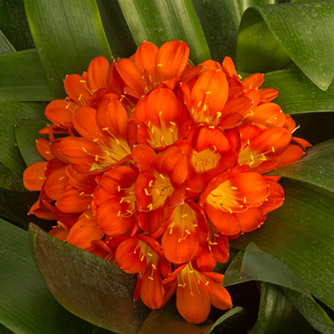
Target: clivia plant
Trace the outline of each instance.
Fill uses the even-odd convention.
[[[334,4],[325,0],[300,2],[171,0],[167,1],[92,1],[72,0],[55,2],[25,0],[5,3],[1,6],[0,104],[2,145],[1,164],[1,241],[0,322],[5,333],[56,333],[63,332],[108,333],[236,333],[332,333],[334,304],[333,227],[333,127],[334,25]]]

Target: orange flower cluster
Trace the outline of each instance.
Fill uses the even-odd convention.
[[[50,139],[37,139],[37,149],[45,160],[29,166],[24,173],[24,182],[27,189],[40,192],[39,199],[31,208],[29,213],[44,219],[56,220],[58,225],[50,233],[55,236],[115,263],[126,272],[138,276],[135,299],[139,297],[151,309],[161,308],[176,291],[177,309],[188,322],[199,323],[206,319],[212,305],[223,310],[232,307],[230,295],[222,285],[223,274],[213,272],[217,261],[223,263],[229,259],[229,240],[259,227],[266,219],[267,213],[283,205],[284,193],[276,177],[262,175],[280,166],[296,161],[303,155],[308,142],[292,136],[296,123],[276,104],[271,102],[278,94],[275,89],[260,88],[265,78],[262,74],[254,74],[244,80],[240,79],[230,58],[225,58],[222,64],[209,60],[193,67],[188,61],[189,49],[186,43],[181,41],[170,41],[159,47],[144,41],[133,56],[110,63],[104,58],[98,57],[91,61],[87,72],[67,76],[64,83],[68,98],[53,101],[46,107],[46,116],[52,124],[40,131]]]

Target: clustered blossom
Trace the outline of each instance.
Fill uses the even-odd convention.
[[[133,56],[109,63],[107,59],[98,57],[91,61],[87,72],[67,76],[64,83],[68,98],[52,101],[47,107],[45,113],[51,124],[40,131],[49,138],[36,141],[38,151],[45,160],[29,166],[24,173],[24,182],[27,189],[40,192],[39,199],[31,208],[29,213],[43,219],[56,220],[58,225],[49,232],[56,237],[82,248],[116,264],[126,273],[138,275],[134,299],[140,297],[144,304],[153,309],[161,308],[175,292],[179,312],[188,322],[199,323],[205,321],[212,305],[222,310],[233,307],[230,295],[222,285],[223,275],[213,271],[217,262],[224,263],[229,259],[229,240],[260,227],[269,213],[283,204],[284,193],[278,177],[262,175],[278,167],[295,161],[304,155],[308,142],[292,136],[295,129],[295,122],[272,101],[278,94],[276,89],[260,88],[264,80],[263,74],[254,74],[243,80],[238,76],[232,60],[226,56],[222,64],[209,60],[195,66],[188,62],[189,48],[183,41],[170,41],[159,47],[144,41]]]

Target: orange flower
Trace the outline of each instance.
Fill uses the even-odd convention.
[[[80,133],[82,137],[76,137],[72,136],[62,139],[59,146],[60,151],[73,166],[76,171],[86,173],[98,173],[111,167],[111,166],[121,162],[129,156],[131,152],[128,140],[129,136],[128,131],[128,115],[126,110],[122,104],[116,99],[106,99],[101,104],[97,112],[93,109],[88,107],[82,107],[75,110],[73,121],[74,127]]]
[[[160,308],[164,301],[165,289],[163,285],[161,276],[166,277],[170,270],[169,265],[164,258],[159,245],[154,239],[146,236],[139,236],[127,239],[119,244],[116,253],[116,261],[123,270],[128,273],[138,273],[138,281],[135,294],[135,300],[140,296],[145,305],[153,309]]]
[[[191,262],[189,262],[176,269],[168,278],[164,280],[164,284],[171,284],[171,281],[176,287],[176,304],[179,312],[188,322],[197,323],[204,322],[208,316],[212,305],[219,309],[224,310],[231,308],[232,304],[231,298],[227,290],[222,285],[223,275],[218,273],[210,272],[202,272],[195,269],[194,268]]]
[[[117,70],[124,81],[126,85],[124,92],[137,98],[139,98],[149,92],[154,88],[163,83],[164,84],[171,89],[174,89],[176,82],[179,81],[186,67],[188,61],[189,49],[187,43],[180,41],[170,41],[164,44],[158,49],[154,44],[144,41],[138,49],[133,58],[134,59],[122,59],[117,62],[116,66]]]
[[[24,173],[24,185],[31,191],[40,191],[39,197],[28,212],[43,219],[56,220],[56,225],[49,234],[119,265],[126,273],[138,275],[134,299],[141,298],[145,305],[153,309],[162,308],[176,290],[177,306],[180,314],[189,322],[199,323],[206,320],[212,305],[222,310],[232,307],[231,297],[222,285],[223,275],[213,272],[217,262],[224,263],[229,259],[229,240],[260,227],[269,213],[282,205],[284,200],[284,190],[278,183],[279,177],[261,175],[278,167],[299,159],[310,144],[304,140],[292,136],[297,126],[290,116],[284,114],[279,105],[271,102],[278,94],[277,89],[261,88],[265,75],[256,73],[243,80],[238,75],[231,59],[226,57],[222,64],[209,59],[195,67],[188,63],[189,48],[185,42],[171,41],[159,47],[144,41],[134,55],[110,64],[104,57],[97,57],[89,64],[88,73],[67,75],[64,84],[68,95],[66,99],[52,101],[46,109],[46,116],[53,123],[39,132],[48,135],[48,139],[38,139],[35,146],[44,160],[28,167]]]
[[[241,232],[248,232],[253,230],[261,224],[262,224],[266,217],[260,207],[268,197],[270,193],[270,189],[268,183],[262,175],[252,172],[248,172],[248,168],[246,166],[242,167],[238,167],[229,172],[224,173],[212,180],[204,190],[201,195],[200,202],[209,218],[216,230],[223,234],[230,236],[238,234]]]
[[[159,87],[151,91],[148,95],[144,96],[139,100],[135,110],[133,119],[139,126],[137,139],[139,143],[149,145],[153,148],[159,150],[163,149],[175,143],[180,139],[184,138],[189,131],[192,123],[187,111],[182,103],[180,103],[175,94],[170,89]]]

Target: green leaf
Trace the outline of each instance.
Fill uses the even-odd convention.
[[[240,251],[235,257],[231,263],[228,267],[224,275],[223,284],[224,287],[243,283],[248,282],[254,280],[251,278],[241,277],[241,271],[242,263],[244,252]]]
[[[115,57],[128,57],[136,52],[136,45],[125,20],[122,12],[117,1],[103,0],[97,0],[97,2],[103,24],[105,32],[109,42],[110,47],[112,52]]]
[[[213,59],[221,63],[225,56],[230,56],[235,60],[237,34],[240,18],[240,14],[239,9],[235,1],[215,0],[201,1],[203,0],[193,0],[194,6],[200,21]]]
[[[67,74],[77,73],[80,74],[87,69],[90,61],[97,56],[105,56],[110,60],[112,56],[103,28],[96,2],[93,0],[61,0],[57,1],[41,0],[37,1],[31,0],[24,0],[25,8],[29,24],[37,50],[46,74],[55,97],[63,98],[65,95],[63,85],[63,80]]]
[[[262,87],[268,87],[275,88],[280,92],[274,102],[280,105],[285,113],[289,114],[304,113],[323,111],[330,111],[334,110],[334,84],[331,84],[326,92],[322,91],[316,86],[298,69],[293,69],[289,70],[283,70],[265,73],[265,81]]]
[[[15,52],[15,49],[2,32],[0,29],[0,55],[9,54],[7,53]]]
[[[24,7],[23,0],[2,0],[0,3],[0,26],[2,31],[7,38],[16,50],[22,50],[27,49],[34,48],[34,44],[32,38],[25,13]]]
[[[43,159],[38,152],[36,148],[36,139],[43,137],[39,134],[39,130],[40,130],[47,125],[46,121],[41,120],[21,119],[16,122],[15,131],[16,141],[18,145],[19,150],[27,166],[39,161],[43,161]]]
[[[211,328],[210,333],[215,333],[215,329],[219,329],[219,332],[224,332],[225,330],[227,334],[231,331],[228,330],[232,327],[236,328],[236,323],[245,320],[245,312],[244,308],[240,306],[237,306],[229,310],[214,323]]]
[[[296,308],[305,318],[312,326],[314,328],[322,333],[330,334],[334,334],[334,323],[320,305],[316,303],[314,299],[310,296],[301,294],[295,291],[285,288],[283,289],[289,300]]]
[[[236,0],[232,1],[220,0],[193,0],[196,11],[199,18],[213,59],[217,61],[221,62],[225,56],[230,56],[235,62],[236,52],[236,44],[239,25],[243,12],[249,7],[260,4],[272,4],[278,2],[274,0]]]
[[[334,192],[334,140],[330,140],[317,145],[309,149],[308,150],[306,155],[300,160],[292,164],[286,165],[275,170],[270,174],[280,176],[309,183],[327,190]]]
[[[241,271],[241,277],[244,278],[267,282],[275,284],[292,289],[304,294],[309,294],[309,292],[302,283],[291,270],[290,270],[280,261],[269,253],[263,251],[257,247],[254,243],[250,243],[247,247],[244,254]]]
[[[334,245],[332,241],[334,237],[334,230],[331,223],[334,223],[334,214],[332,207],[334,200],[334,193],[306,183],[286,179],[282,182],[285,192],[285,202],[282,207],[270,213],[267,220],[261,228],[231,242],[231,246],[243,249],[251,242],[255,242],[261,249],[273,255],[285,264],[303,283],[310,292],[330,308],[334,310],[334,285],[330,282],[334,281],[333,261],[334,257]]]
[[[35,234],[34,245],[38,264],[45,279],[51,291],[60,304],[75,314],[98,326],[120,333],[127,334],[136,333],[147,316],[149,311],[140,300],[133,302],[133,295],[136,283],[136,277],[125,273],[117,266],[107,261],[81,249],[65,243],[51,236],[32,224],[31,228]]]
[[[283,47],[278,42],[259,13],[251,8],[249,8],[244,14],[241,21],[238,33],[236,59],[238,70],[248,72],[266,72],[276,70],[281,68],[288,63],[290,59]],[[271,8],[274,5],[270,5]]]
[[[44,105],[36,103],[14,103],[0,102],[0,162],[17,174],[21,175],[25,167],[25,165],[16,144],[15,139],[14,127],[17,119],[21,118],[42,119],[44,112]]]
[[[106,334],[107,332],[92,325],[74,316],[61,307],[53,298],[37,266],[31,250],[31,243],[29,233],[0,219],[0,323],[14,333],[31,334],[50,334],[69,333],[78,334],[83,333]]]
[[[334,3],[330,1],[313,1],[294,3],[256,6],[247,10],[241,21],[237,45],[237,61],[239,70],[246,71],[268,71],[277,69],[287,62],[289,56],[305,75],[321,89],[326,90],[334,78],[334,41],[333,37],[334,25]],[[262,35],[253,36],[257,32]],[[271,67],[269,61],[273,61]],[[274,46],[274,39],[277,45]]]
[[[281,287],[272,284],[262,283],[261,286],[261,296],[259,312],[257,321],[253,328],[249,332],[249,334],[257,334],[268,333],[272,334],[287,333],[301,333],[305,334],[312,333],[318,333],[314,329],[310,327],[306,321],[299,313],[286,296]]]
[[[38,55],[36,49],[28,50],[16,52],[6,55],[0,56],[0,101],[48,101],[53,99],[53,96]]]
[[[161,309],[152,311],[143,324],[138,333],[139,334],[153,334],[151,333],[168,334],[172,333],[175,334],[182,334],[186,333],[197,334],[209,334],[211,329],[212,325],[208,319],[205,323],[199,325],[195,325],[187,322],[180,316],[176,308],[175,298],[173,298]]]
[[[11,190],[20,192],[25,190],[23,183],[22,176],[19,175],[13,172],[8,168],[1,163],[0,164],[0,188],[3,188],[7,190]]]
[[[144,2],[140,0],[118,0],[119,5],[128,24],[130,30],[137,45],[140,45],[143,40],[152,42],[159,46],[167,41],[177,39],[186,41],[190,48],[190,59],[196,64],[201,62],[210,58],[210,53],[200,24],[191,0],[147,0]]]

